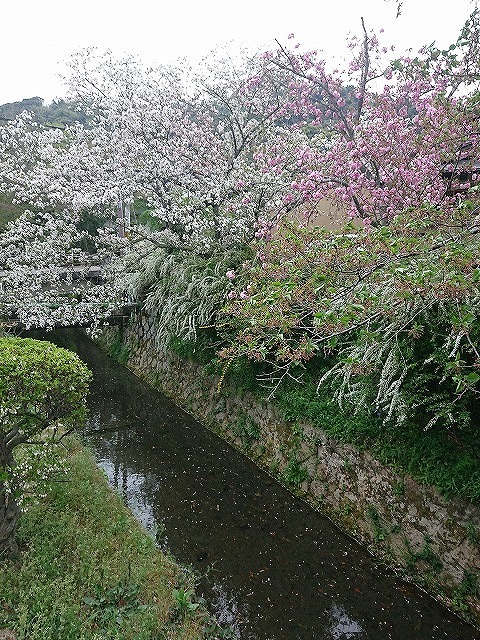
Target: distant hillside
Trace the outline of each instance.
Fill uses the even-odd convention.
[[[13,195],[6,193],[0,193],[0,232],[5,229],[8,222],[15,219],[24,211],[25,207],[20,205],[14,204],[12,203]]]
[[[53,101],[50,105],[45,105],[43,99],[39,97],[31,97],[15,102],[0,105],[0,123],[11,120],[24,111],[32,112],[39,123],[60,127],[78,122],[85,123],[88,119],[85,113],[77,109],[73,103],[69,103],[63,100]]]

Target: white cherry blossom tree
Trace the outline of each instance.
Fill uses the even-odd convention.
[[[247,65],[241,72],[225,65],[223,73],[213,78],[207,73],[187,76],[174,68],[145,69],[134,58],[118,59],[88,49],[72,59],[69,83],[70,96],[89,116],[89,122],[59,129],[40,126],[26,113],[0,129],[0,189],[14,193],[17,201],[25,204],[29,211],[9,227],[2,239],[3,306],[10,309],[22,299],[18,314],[38,325],[77,322],[93,313],[104,317],[119,300],[119,288],[128,289],[130,275],[143,270],[142,261],[155,254],[160,261],[172,251],[205,259],[235,248],[252,239],[264,222],[297,204],[283,197],[291,181],[290,172],[282,170],[273,175],[265,160],[276,139],[289,136],[278,117],[281,102],[277,87],[263,83],[248,83],[253,69]],[[83,245],[90,247],[75,260],[80,264],[102,263],[103,285],[74,286],[74,269],[66,286],[61,286],[74,250],[81,253]],[[141,199],[148,210],[148,224],[134,217],[129,225],[123,218],[121,239],[111,232],[85,232],[85,216],[95,216],[99,227],[113,228],[116,218]],[[116,279],[119,255],[128,259],[127,277]],[[38,233],[38,241],[34,241],[35,252],[29,247]],[[62,291],[61,305],[55,291]]]

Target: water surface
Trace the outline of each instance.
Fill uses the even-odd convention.
[[[182,562],[190,564],[205,576],[198,588],[223,624],[232,625],[241,639],[256,640],[479,640],[480,633],[417,588],[395,577],[327,519],[293,496],[248,460],[174,404],[107,357],[91,342],[79,333],[64,332],[56,334],[55,340],[72,349],[72,338],[78,353],[94,371],[88,438],[96,450],[99,463],[132,510],[150,532]]]

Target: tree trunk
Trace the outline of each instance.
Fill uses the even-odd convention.
[[[8,491],[3,480],[0,480],[0,554],[6,554],[10,556],[15,556],[18,552],[18,547],[15,539],[15,535],[17,523],[20,516],[20,509],[13,495]],[[7,473],[13,469],[14,464],[14,460],[11,452],[5,447],[4,443],[0,443],[0,472]]]

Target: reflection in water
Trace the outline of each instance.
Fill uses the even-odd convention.
[[[359,623],[351,619],[345,610],[340,606],[333,604],[330,612],[332,623],[330,629],[328,630],[331,635],[332,640],[347,640],[353,638],[359,639],[365,637],[363,634],[363,630]]]
[[[102,459],[98,461],[100,467],[104,470],[111,485],[115,486],[121,494],[126,504],[138,520],[152,537],[156,539],[158,526],[152,507],[148,501],[143,490],[145,483],[145,479],[141,474],[129,473],[126,466],[117,467],[112,462]]]
[[[212,590],[214,596],[210,604],[210,608],[216,617],[219,623],[223,626],[230,627],[239,638],[242,632],[242,627],[249,619],[248,605],[244,602],[240,608],[238,595],[229,590],[228,586],[219,581],[213,581]],[[244,636],[242,637],[253,637],[255,636]]]
[[[117,487],[132,510],[157,540],[166,543],[180,561],[194,566],[205,577],[198,587],[222,622],[232,625],[243,640],[470,640],[480,637],[472,627],[462,622],[422,592],[396,578],[377,565],[364,549],[345,536],[328,520],[294,497],[251,463],[177,407],[107,358],[87,339],[77,333],[78,352],[94,371],[91,406],[90,440],[112,484]]]

